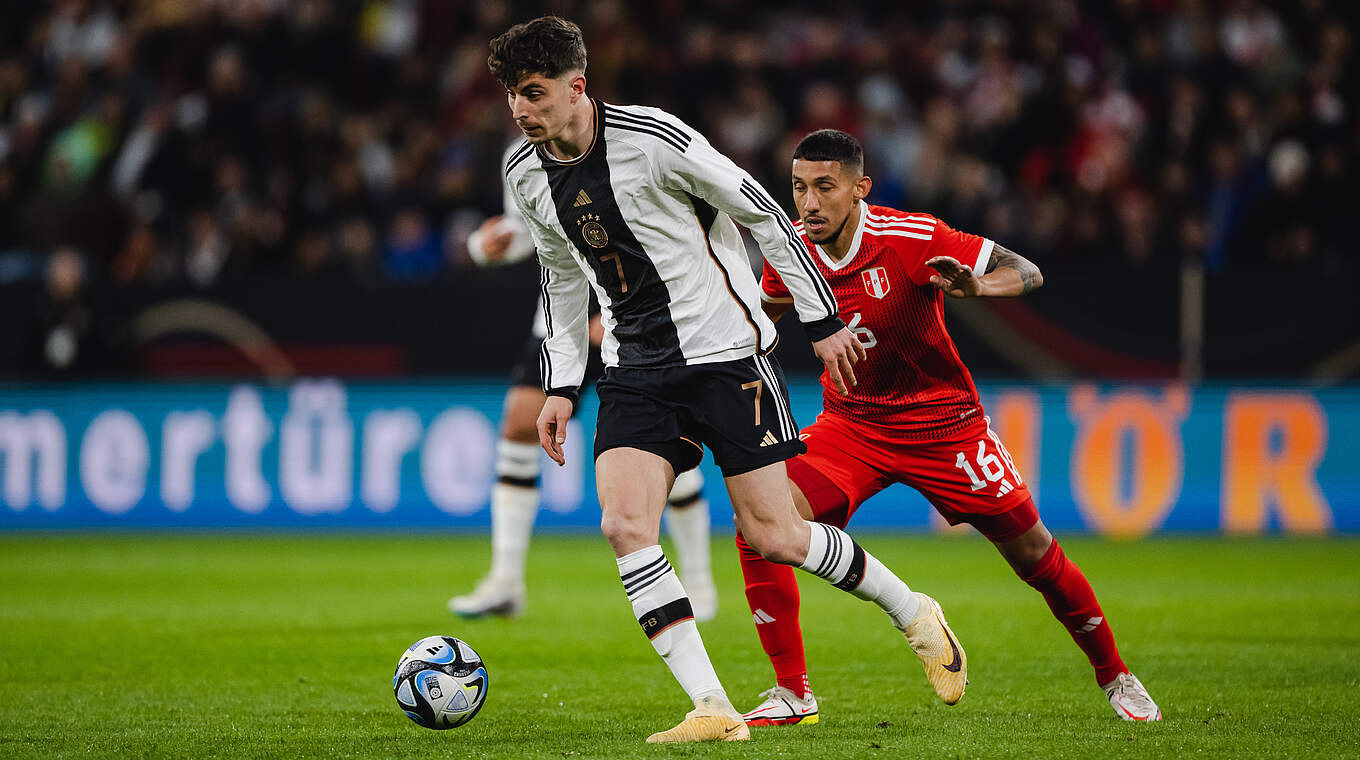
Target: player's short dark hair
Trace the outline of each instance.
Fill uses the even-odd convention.
[[[840,162],[843,169],[857,175],[862,175],[864,164],[864,152],[856,138],[845,132],[833,129],[824,129],[810,133],[802,139],[795,149],[793,156],[794,160],[818,161],[833,161]]]
[[[584,71],[587,63],[586,49],[581,29],[571,21],[555,16],[543,16],[528,22],[513,26],[490,42],[490,54],[487,61],[491,73],[508,89],[514,88],[524,77],[539,74],[553,79],[569,71]]]

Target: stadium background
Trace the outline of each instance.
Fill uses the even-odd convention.
[[[970,657],[968,698],[943,707],[879,610],[818,582],[801,584],[809,671],[824,713],[817,727],[758,731],[742,757],[1360,757],[1351,699],[1360,683],[1360,467],[1360,365],[1354,238],[1360,192],[1356,33],[1360,4],[1342,0],[940,0],[903,3],[343,0],[20,0],[0,3],[0,643],[0,757],[373,757],[611,758],[639,756],[642,738],[688,706],[638,632],[598,525],[589,462],[544,468],[544,501],[528,562],[529,609],[521,620],[451,618],[444,600],[471,587],[486,567],[492,451],[508,371],[528,331],[538,277],[532,265],[479,270],[466,259],[465,236],[502,202],[497,162],[512,133],[501,90],[485,72],[486,40],[512,23],[552,10],[582,23],[595,96],[665,107],[702,131],[785,202],[792,142],[814,127],[842,126],[865,140],[877,202],[930,213],[1015,248],[1044,269],[1045,287],[1021,300],[947,303],[949,327],[1047,521],[1097,590],[1126,658],[1166,713],[1160,725],[1130,726],[1112,716],[1083,656],[981,536],[946,534],[914,492],[894,486],[855,517],[862,543],[917,589],[938,595]],[[457,732],[425,732],[402,717],[388,688],[397,654],[432,632],[465,637],[487,661],[493,684],[486,710]],[[734,703],[753,704],[771,676],[742,593],[723,491],[712,470],[713,569],[722,604],[702,635]],[[791,374],[796,417],[806,424],[820,405],[801,328],[786,319],[779,357]],[[588,442],[595,400],[590,393],[570,440]],[[686,757],[730,756],[731,746],[685,748]]]
[[[660,105],[691,123],[783,200],[791,143],[812,128],[838,126],[863,138],[877,203],[927,211],[1021,251],[1045,270],[1046,287],[1021,301],[949,303],[951,329],[1051,525],[1128,536],[1166,530],[1323,533],[1360,528],[1360,473],[1343,458],[1360,440],[1354,238],[1360,190],[1352,4],[1321,2],[1077,2],[1070,0],[753,6],[736,2],[630,4],[378,1],[104,2],[8,3],[0,13],[0,479],[0,528],[334,526],[483,528],[502,380],[525,334],[535,292],[533,265],[479,271],[466,258],[465,235],[500,205],[498,159],[513,131],[484,62],[486,40],[512,22],[553,10],[580,20],[590,45],[590,92],[602,99]],[[593,527],[592,477],[579,458],[567,472],[548,470],[546,526]],[[818,410],[810,352],[793,324],[779,355],[794,377],[797,418],[809,422]],[[897,487],[862,514],[866,526],[923,528],[931,511],[909,490]],[[590,413],[575,438],[590,440]]]

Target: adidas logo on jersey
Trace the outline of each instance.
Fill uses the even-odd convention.
[[[766,431],[759,446],[764,447],[777,444],[779,442],[768,429]]]
[[[753,614],[753,618],[756,625],[766,624],[775,622],[776,619],[762,609],[756,609]]]
[[[591,204],[592,202],[587,193],[582,189],[581,189],[574,200],[573,207],[579,207]]]

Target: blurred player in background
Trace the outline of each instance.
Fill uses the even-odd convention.
[[[447,604],[451,612],[468,618],[492,615],[512,617],[524,611],[526,598],[525,569],[529,541],[540,501],[539,485],[541,454],[535,423],[546,397],[542,388],[539,355],[546,332],[541,300],[534,318],[532,332],[511,375],[511,386],[506,396],[495,468],[497,479],[491,495],[492,557],[490,570],[471,593],[451,598]],[[698,468],[678,475],[669,497],[665,518],[696,619],[704,622],[716,616],[718,599],[711,572],[709,507],[702,494],[703,479]],[[487,219],[467,240],[471,259],[483,267],[519,263],[535,255],[532,239],[510,196],[505,197],[504,215]],[[590,321],[590,343],[597,349],[604,331],[597,315]],[[519,145],[517,140],[505,157]]]
[[[788,462],[789,485],[802,516],[842,528],[865,500],[893,483],[904,483],[921,492],[950,524],[968,523],[991,540],[1021,579],[1039,591],[1091,663],[1097,680],[1119,717],[1133,721],[1161,720],[1161,711],[1121,659],[1108,623],[1088,581],[1047,530],[1011,457],[989,425],[970,375],[945,328],[942,297],[1015,297],[1041,286],[1042,277],[1036,265],[993,241],[953,229],[932,216],[865,204],[872,182],[863,172],[863,149],[851,134],[823,129],[806,136],[795,149],[791,184],[800,220],[798,230],[837,297],[841,315],[866,349],[867,358],[856,367],[859,384],[845,397],[824,374],[824,413],[801,433],[808,452]],[[736,535],[749,601],[762,644],[776,671],[777,685],[765,693],[767,701],[745,715],[750,725],[787,725],[810,721],[818,712],[808,681],[798,614],[799,592],[792,569],[763,559]],[[793,304],[779,272],[766,265],[762,278],[765,311],[775,320]]]
[[[594,447],[603,532],[614,551],[622,584],[642,630],[695,706],[676,727],[648,736],[648,743],[749,740],[749,728],[726,696],[699,635],[689,597],[658,544],[660,515],[674,476],[698,466],[706,446],[723,472],[738,524],[765,558],[799,566],[857,597],[879,604],[897,627],[915,630],[914,651],[938,664],[932,683],[947,701],[958,701],[966,675],[965,661],[934,600],[913,591],[840,529],[799,519],[788,489],[783,461],[804,450],[790,411],[782,372],[768,355],[778,341],[774,326],[759,308],[759,291],[734,221],[745,224],[789,286],[814,350],[843,393],[864,351],[839,318],[834,298],[780,208],[752,178],[677,118],[655,108],[605,104],[586,95],[586,49],[579,27],[558,17],[544,17],[512,28],[491,42],[490,69],[506,89],[511,114],[526,138],[506,162],[507,186],[534,239],[542,270],[547,334],[540,359],[547,398],[537,422],[540,444],[559,465],[565,462],[562,446],[586,371],[588,302],[592,289],[599,300],[605,334],[601,349],[607,370],[596,387],[600,402]]]

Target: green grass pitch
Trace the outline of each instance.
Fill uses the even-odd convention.
[[[598,536],[539,536],[531,552],[529,610],[519,621],[453,619],[443,608],[448,595],[466,590],[488,564],[485,536],[219,535],[0,536],[0,757],[496,758],[689,757],[869,758],[1356,757],[1360,744],[1349,704],[1360,686],[1360,544],[1352,540],[1241,540],[1168,538],[1129,544],[1070,538],[1063,543],[1097,588],[1126,659],[1162,706],[1167,719],[1158,726],[1118,722],[1094,683],[1088,665],[1035,593],[1016,579],[990,547],[975,538],[864,534],[861,541],[917,588],[937,595],[970,656],[971,686],[959,706],[948,708],[935,698],[905,643],[877,610],[810,577],[800,579],[811,678],[822,708],[821,725],[755,731],[750,744],[650,747],[642,739],[681,718],[689,704],[633,621],[607,546]],[[390,690],[391,671],[404,647],[430,633],[463,637],[483,655],[490,672],[489,700],[479,716],[466,727],[440,733],[419,728],[400,714]],[[739,568],[729,540],[718,537],[713,548],[722,604],[718,620],[700,627],[719,673],[737,705],[747,710],[773,681],[742,596]]]

